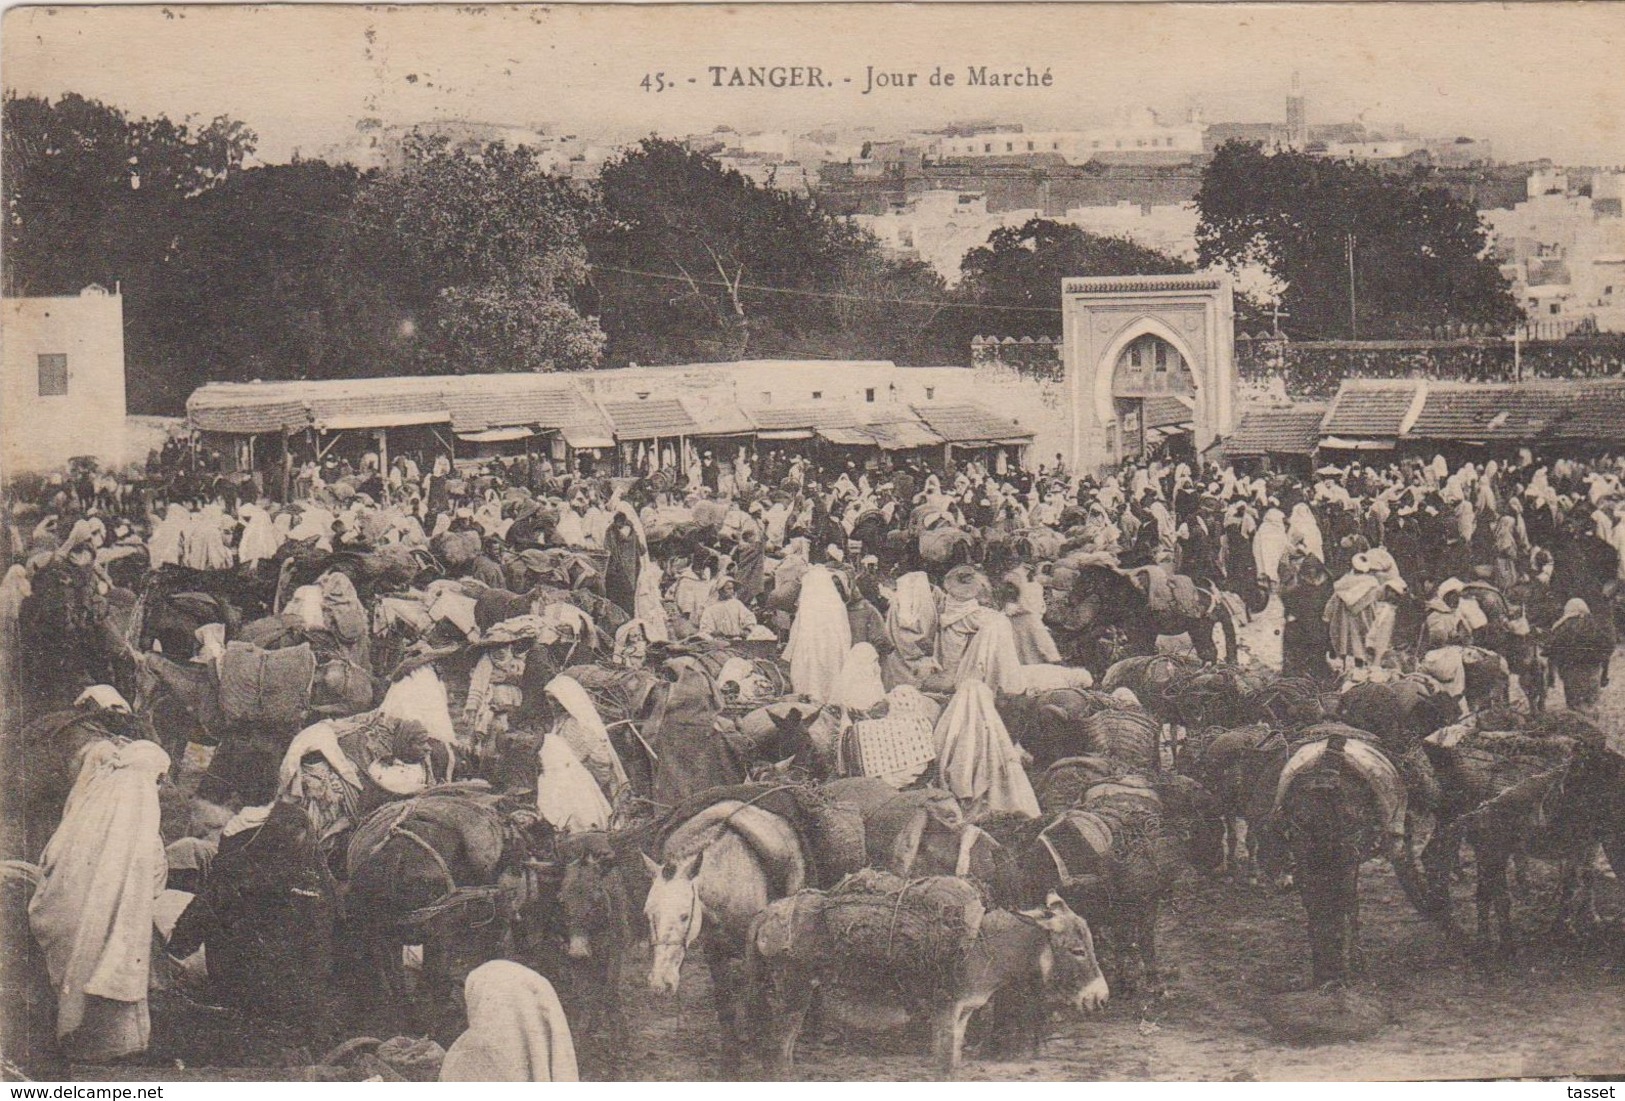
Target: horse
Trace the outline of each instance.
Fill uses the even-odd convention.
[[[727,800],[711,806],[678,826],[662,845],[663,862],[642,858],[653,879],[644,907],[652,949],[649,986],[658,993],[676,994],[687,949],[701,941],[707,958],[722,1041],[720,1052],[724,1077],[736,1078],[743,1046],[736,1010],[746,993],[732,971],[744,957],[751,921],[771,902],[798,892],[807,883],[808,865],[794,828],[781,817],[737,800]]]
[[[1224,637],[1226,659],[1234,660],[1237,653],[1235,626],[1226,602],[1216,589],[1191,587],[1194,602],[1154,608],[1148,592],[1137,583],[1131,573],[1103,564],[1078,565],[1072,586],[1052,601],[1045,621],[1060,638],[1067,638],[1090,669],[1099,675],[1112,660],[1125,655],[1155,655],[1158,635],[1188,635],[1197,657],[1204,663],[1216,662],[1219,656],[1212,629],[1218,625]]]

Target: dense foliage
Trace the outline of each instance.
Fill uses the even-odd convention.
[[[1293,152],[1265,153],[1258,145],[1230,142],[1219,149],[1205,171],[1197,198],[1199,262],[1236,268],[1258,264],[1284,286],[1281,303],[1291,336],[1328,339],[1408,337],[1441,325],[1476,325],[1495,333],[1507,331],[1522,316],[1506,282],[1486,253],[1487,239],[1473,206],[1414,177],[1391,174],[1368,165]],[[1351,319],[1349,261],[1352,249],[1354,314]]]

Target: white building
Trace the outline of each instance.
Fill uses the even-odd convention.
[[[854,215],[852,221],[873,233],[885,249],[896,256],[924,261],[953,286],[960,280],[962,260],[968,251],[986,244],[990,235],[998,229],[1019,226],[1043,214],[1034,207],[989,213],[985,193],[935,189],[910,200],[906,207],[879,215]],[[1195,235],[1199,216],[1193,204],[1143,204],[1124,202],[1111,205],[1073,207],[1050,219],[1097,235],[1123,237],[1147,247],[1194,262],[1197,255]]]
[[[1597,173],[1592,181],[1592,195],[1568,194],[1568,177],[1560,172],[1537,172],[1529,178],[1529,198],[1510,209],[1488,209],[1481,213],[1492,236],[1492,250],[1513,282],[1514,289],[1530,320],[1551,323],[1575,322],[1594,317],[1598,329],[1625,332],[1625,217],[1621,217],[1619,201],[1620,175],[1615,173]]]
[[[1194,263],[1197,258],[1196,231],[1200,216],[1194,204],[1145,204],[1122,201],[1112,205],[1072,207],[1056,220],[1076,226],[1092,234],[1127,238],[1141,245]]]
[[[1104,156],[1150,153],[1196,155],[1203,154],[1206,125],[1195,120],[1179,124],[1165,124],[1149,108],[1130,113],[1116,125],[1071,130],[995,131],[940,138],[932,149],[932,155],[941,160],[971,160],[1044,155],[1059,156],[1069,164],[1079,164]]]
[[[0,475],[55,469],[77,456],[93,456],[111,465],[123,462],[126,397],[122,297],[94,284],[75,296],[4,299],[0,325],[3,341],[3,380],[0,384]]]
[[[1422,142],[1412,139],[1379,139],[1355,141],[1339,141],[1327,142],[1324,155],[1330,159],[1377,160],[1399,160],[1425,148]]]
[[[854,223],[872,232],[886,250],[897,256],[920,260],[930,265],[951,285],[956,284],[961,276],[961,262],[968,251],[986,244],[990,235],[999,228],[1021,225],[1041,213],[1034,208],[988,213],[985,193],[948,190],[929,191],[910,201],[905,208],[880,215],[854,215]]]

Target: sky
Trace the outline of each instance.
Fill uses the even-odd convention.
[[[8,91],[55,97],[70,90],[144,116],[237,117],[258,133],[260,161],[276,162],[342,145],[364,117],[394,125],[457,117],[608,137],[703,132],[722,124],[742,129],[872,128],[881,135],[976,118],[1058,128],[1109,122],[1125,109],[1144,105],[1179,120],[1195,105],[1208,121],[1281,121],[1291,73],[1301,71],[1311,123],[1363,120],[1377,129],[1398,122],[1423,135],[1488,137],[1501,160],[1548,158],[1571,164],[1625,165],[1625,3],[1554,3],[1174,4],[688,5],[497,7],[323,5],[270,7],[138,6],[9,9],[0,30],[0,81]],[[816,66],[828,87],[715,88],[711,67]],[[1048,87],[969,87],[970,66],[1052,76]],[[913,86],[864,93],[870,65],[878,72],[917,74]],[[929,81],[937,67],[956,78],[953,88]]]

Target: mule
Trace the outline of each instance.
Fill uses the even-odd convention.
[[[771,902],[799,891],[806,884],[808,865],[793,827],[777,815],[732,799],[713,805],[677,827],[664,842],[662,863],[643,858],[653,879],[644,906],[652,952],[648,984],[658,993],[676,994],[687,949],[700,942],[705,951],[721,1035],[720,1055],[724,1077],[737,1077],[743,1046],[737,1011],[744,992],[733,971],[744,956],[750,922]]]
[[[1479,947],[1507,959],[1515,958],[1508,871],[1513,856],[1518,854],[1559,863],[1561,869],[1557,911],[1551,932],[1568,935],[1583,916],[1597,923],[1591,892],[1594,854],[1600,841],[1616,870],[1625,863],[1625,760],[1600,745],[1581,747],[1565,764],[1523,780],[1458,819],[1447,831],[1447,847],[1463,839],[1473,846],[1477,872],[1476,897]],[[1445,921],[1454,928],[1446,907]]]

